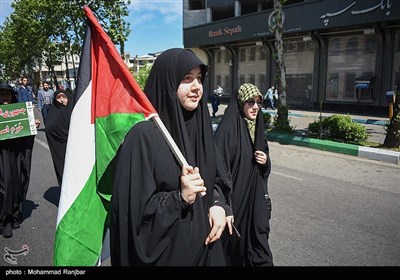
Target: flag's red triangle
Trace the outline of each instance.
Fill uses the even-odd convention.
[[[91,24],[91,33],[92,77],[92,100],[96,100],[92,104],[92,121],[96,118],[107,116],[114,113],[143,113],[146,118],[152,114],[156,114],[156,111],[140,87],[135,80],[132,74],[116,49],[114,44],[105,32],[89,7],[83,7],[86,15]]]

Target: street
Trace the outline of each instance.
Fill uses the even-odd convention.
[[[400,266],[400,188],[399,184],[400,178],[399,166],[375,161],[302,147],[282,145],[271,141],[270,146],[272,162],[272,171],[269,183],[270,196],[272,200],[272,210],[270,244],[276,266]],[[34,147],[31,180],[24,211],[24,221],[19,229],[14,230],[14,236],[9,239],[0,238],[1,259],[0,266],[52,266],[54,236],[56,224],[57,208],[60,190],[57,184],[51,159],[42,126],[37,134]],[[24,252],[14,256],[14,263],[10,263],[10,258],[6,258],[6,249]]]
[[[399,166],[356,157],[324,152],[307,148],[270,143],[272,162],[272,173],[270,177],[269,189],[272,202],[272,216],[270,242],[275,264],[279,266],[400,266],[400,185],[399,187],[400,175]]]

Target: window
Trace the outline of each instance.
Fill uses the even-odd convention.
[[[340,54],[341,46],[341,38],[332,38],[330,42],[329,54],[332,55],[338,55]]]
[[[367,35],[369,36],[365,36],[365,53],[367,54],[371,54],[375,53],[376,49],[376,36],[374,35]]]
[[[354,36],[353,36],[348,39],[347,44],[346,53],[352,55],[357,54],[358,48],[358,37]]]
[[[294,4],[303,2],[305,0],[287,0],[284,5],[285,6]]]
[[[253,74],[249,74],[249,81],[247,82],[254,84],[256,84],[255,79],[255,75]]]
[[[226,63],[230,63],[230,56],[228,52],[229,51],[223,51],[224,53],[224,58],[225,56],[224,62]]]
[[[261,60],[266,60],[266,48],[263,46],[259,46],[257,47],[258,59]]]
[[[216,21],[225,19],[229,18],[233,18],[235,14],[234,8],[233,4],[232,6],[222,7],[211,7],[212,21]]]
[[[375,76],[376,60],[376,42],[375,35],[368,35],[361,34],[357,35],[351,35],[339,37],[333,37],[329,38],[328,47],[327,72],[326,99],[330,100],[350,102],[356,102],[360,101],[369,102],[373,102],[372,96],[373,92],[373,86],[369,89],[356,89],[355,80],[361,77],[366,76],[371,77]]]
[[[355,73],[347,73],[346,75],[345,84],[345,90],[344,99],[348,99],[352,100],[355,99],[355,81],[356,77]]]
[[[257,2],[247,1],[241,1],[241,13],[242,15],[251,13],[256,12],[257,12]]]
[[[288,52],[296,52],[297,50],[297,44],[294,42],[289,42],[288,45]]]
[[[226,76],[225,77],[225,82],[223,83],[224,85],[224,95],[229,95],[230,93],[231,84],[231,80],[229,75],[228,75]]]
[[[250,53],[249,60],[251,61],[255,61],[256,55],[256,47],[251,47],[250,49]]]
[[[297,45],[297,51],[300,52],[304,52],[305,50],[305,42],[298,42]]]
[[[305,48],[306,52],[313,52],[314,50],[314,46],[312,41],[307,41],[305,45]]]
[[[246,48],[241,48],[240,51],[240,61],[246,61]]]
[[[297,107],[308,108],[312,105],[310,101],[311,96],[311,92],[308,88],[312,83],[314,64],[314,57],[313,44],[308,45],[310,49],[306,50],[307,42],[303,41],[302,37],[286,40],[286,44],[290,50],[284,54],[284,60],[290,63],[286,63],[286,85],[287,83],[286,93],[288,97],[287,101],[288,105]],[[306,88],[307,90],[307,97],[310,96],[310,98],[306,99]]]
[[[245,79],[245,75],[241,74],[240,76],[239,74],[239,83],[240,85],[245,83],[246,82]]]
[[[339,74],[337,73],[331,73],[330,76],[327,81],[327,99],[337,99],[338,95],[339,78]]]
[[[216,54],[216,63],[221,63],[221,51],[217,51]]]
[[[260,90],[264,87],[266,87],[266,69],[267,69],[265,56],[266,48],[265,46],[256,46],[253,44],[245,46],[240,46],[238,50],[239,60],[238,67],[238,73],[237,71],[239,85],[247,82],[252,83],[260,89]],[[264,60],[260,59],[260,57],[264,57]],[[245,57],[247,53],[247,58]]]
[[[216,75],[216,83],[217,85],[221,85],[222,84],[222,80],[221,75]]]
[[[204,0],[189,0],[188,3],[189,7],[187,8],[190,10],[198,10],[205,9],[205,5]]]

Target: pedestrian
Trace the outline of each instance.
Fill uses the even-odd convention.
[[[157,126],[151,121],[140,122],[129,131],[118,153],[111,201],[110,232],[111,264],[117,266],[224,266],[225,262],[221,243],[219,239],[225,227],[229,208],[224,197],[229,187],[228,181],[216,176],[226,174],[225,170],[219,169],[223,163],[217,156],[206,98],[203,98],[203,83],[207,69],[201,60],[189,49],[174,48],[165,51],[156,59],[144,88],[145,93],[157,111],[162,121],[190,166],[181,167]]]
[[[213,117],[215,117],[219,107],[222,94],[223,94],[223,91],[222,86],[221,88],[219,84],[215,90],[214,90],[212,95],[211,96],[212,114]]]
[[[241,85],[237,91],[237,97],[233,96],[215,133],[216,146],[231,171],[232,181],[232,190],[231,194],[234,224],[239,234],[229,235],[224,233],[222,239],[228,266],[273,266],[272,254],[269,245],[269,239],[271,207],[268,191],[268,178],[271,171],[271,163],[268,144],[265,135],[263,114],[261,110],[262,102],[262,94],[256,86],[250,83],[246,83]]]
[[[275,110],[274,102],[274,98],[275,90],[274,86],[272,85],[268,90],[264,98],[266,102],[265,108],[267,109],[269,107]]]
[[[16,90],[18,94],[17,96],[18,100],[18,102],[33,102],[34,100],[34,95],[32,87],[28,85],[28,78],[27,76],[23,76],[20,81],[21,83],[17,86]]]
[[[277,108],[279,104],[279,98],[277,89],[274,89],[273,97],[274,107]]]
[[[44,124],[46,125],[47,117],[50,110],[50,108],[53,102],[54,95],[54,91],[50,88],[50,84],[46,81],[42,81],[42,88],[38,93],[38,99],[37,97],[38,105],[38,110],[41,112]]]
[[[72,111],[70,99],[70,93],[66,90],[57,90],[54,94],[53,105],[52,105],[48,114],[48,118],[47,123],[45,127],[45,132],[50,151],[52,158],[55,171],[59,187],[61,186],[64,166],[70,121]]]
[[[13,236],[13,221],[14,205],[17,198],[17,191],[19,188],[19,179],[17,165],[17,160],[16,143],[15,139],[0,140],[0,234],[5,238],[9,238]],[[17,94],[10,86],[3,84],[0,87],[0,105],[6,104],[17,103]]]
[[[13,236],[13,229],[18,229],[23,220],[23,204],[25,200],[27,190],[29,183],[31,156],[34,136],[24,136],[26,137],[13,138],[0,141],[0,233],[5,238],[9,238]],[[17,103],[17,93],[10,85],[2,84],[0,87],[0,105],[6,104]],[[37,128],[40,124],[39,120],[35,120]]]

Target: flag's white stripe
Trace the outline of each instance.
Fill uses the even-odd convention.
[[[77,197],[86,183],[92,171],[95,161],[95,125],[91,123],[91,93],[92,83],[91,80],[85,91],[79,99],[74,108],[71,117],[70,127],[72,128],[69,132],[65,162],[61,192],[58,212],[57,223],[58,224]]]

